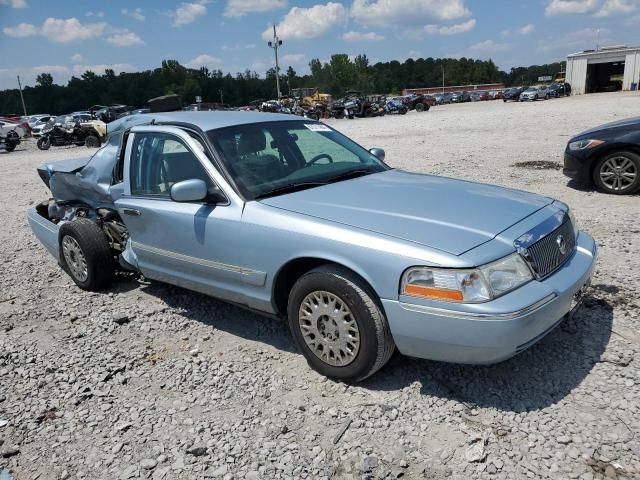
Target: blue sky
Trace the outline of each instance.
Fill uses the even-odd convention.
[[[280,0],[125,0],[0,0],[0,89],[15,87],[17,74],[30,86],[39,72],[50,72],[57,83],[64,83],[73,75],[79,75],[88,69],[101,73],[108,67],[118,71],[134,71],[157,67],[163,59],[175,59],[186,65],[196,68],[202,65],[234,73],[249,68],[262,75],[273,63],[273,52],[266,45],[270,24],[277,23],[284,44],[281,50],[282,67],[291,66],[299,72],[308,72],[308,61],[313,58],[328,59],[332,53],[367,54],[372,62],[421,57],[463,56],[493,60],[502,68],[558,61],[573,52],[600,45],[639,44],[640,0]]]

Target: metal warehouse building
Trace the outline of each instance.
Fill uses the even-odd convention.
[[[578,53],[567,56],[566,81],[571,85],[573,94],[580,94],[619,90],[632,90],[637,89],[640,78],[640,47],[614,46],[616,47],[605,47],[595,50],[588,50]]]

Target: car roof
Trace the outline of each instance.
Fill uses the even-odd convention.
[[[123,129],[130,128],[136,125],[150,124],[153,120],[156,123],[183,123],[196,126],[205,131],[213,130],[232,126],[256,123],[294,120],[301,121],[305,120],[303,117],[285,114],[241,111],[178,111],[174,112],[147,113],[128,116],[114,122],[115,125],[110,125],[110,133]]]

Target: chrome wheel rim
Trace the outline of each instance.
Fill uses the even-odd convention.
[[[62,251],[67,266],[73,275],[78,281],[83,282],[87,280],[88,276],[87,262],[80,246],[74,237],[66,235],[62,241]]]
[[[304,297],[299,310],[299,325],[305,343],[315,356],[330,366],[342,367],[348,365],[354,361],[359,351],[360,343],[360,332],[355,318],[346,304],[338,296],[326,291],[315,291]]]
[[[611,158],[604,162],[599,172],[600,178],[605,187],[611,190],[618,191],[623,191],[628,189],[635,183],[638,173],[637,168],[634,162],[629,158],[622,156],[617,156]]]

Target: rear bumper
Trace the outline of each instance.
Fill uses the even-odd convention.
[[[30,208],[27,212],[27,218],[33,232],[38,239],[43,245],[54,257],[59,262],[59,242],[58,240],[59,226],[38,214],[35,208]]]
[[[593,239],[587,234],[580,232],[575,253],[559,270],[543,281],[532,281],[520,288],[491,302],[471,306],[475,311],[448,310],[441,308],[405,303],[406,299],[382,301],[394,340],[400,352],[410,356],[454,363],[483,364],[496,363],[514,356],[534,344],[555,328],[570,311],[575,294],[582,289],[590,279],[595,266],[597,248]],[[457,308],[466,308],[457,304]]]
[[[585,158],[574,155],[567,151],[565,151],[564,157],[563,174],[568,177],[573,179],[582,184],[592,184],[590,163]]]

